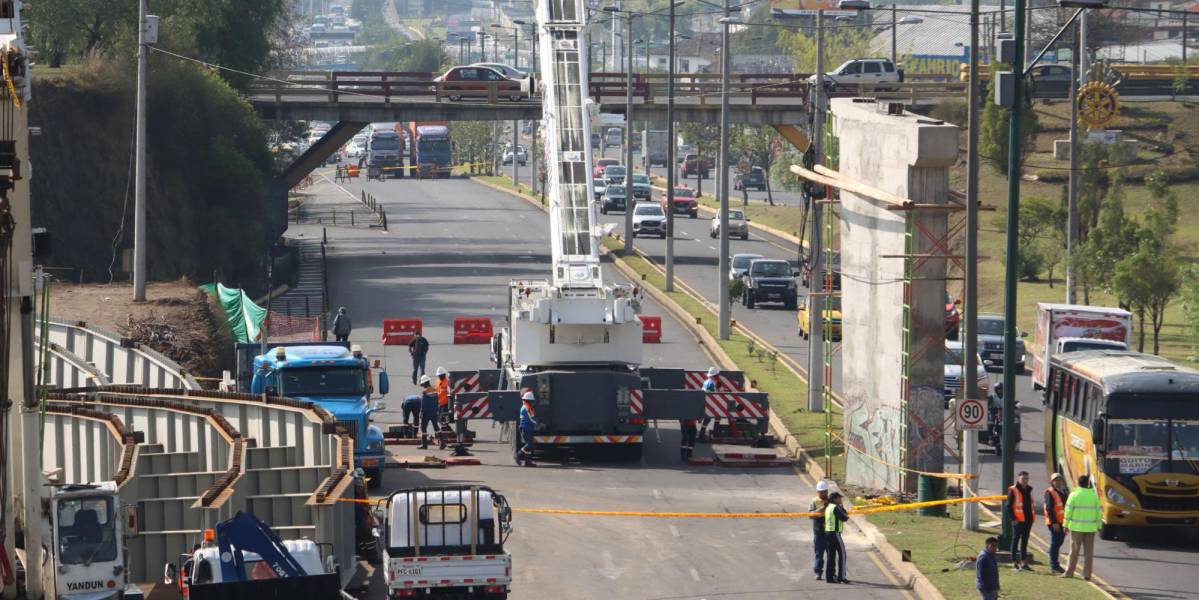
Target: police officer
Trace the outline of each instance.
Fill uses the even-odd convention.
[[[516,441],[516,449],[514,453],[514,458],[517,465],[534,466],[533,459],[533,438],[534,428],[537,423],[533,406],[534,396],[531,391],[526,391],[522,396],[522,406],[520,410],[518,424],[518,437]]]
[[[824,525],[826,549],[825,579],[827,583],[850,583],[846,577],[845,564],[845,556],[846,552],[842,537],[845,523],[848,519],[848,514],[842,506],[842,496],[840,492],[834,491],[829,494],[829,501],[824,511]]]
[[[824,512],[828,506],[829,492],[829,481],[821,479],[816,486],[817,496],[812,499],[808,510],[813,513],[819,513],[819,516],[811,517],[813,529],[814,569],[817,580],[823,579],[824,570],[824,561],[826,549],[825,523]]]
[[[718,390],[717,386],[716,377],[719,373],[719,369],[713,365],[707,372],[707,377],[704,382],[702,388],[704,392],[714,392]],[[698,438],[702,441],[709,439],[707,429],[709,425],[713,420],[712,418],[705,416],[700,427]],[[712,430],[715,431],[715,425]]]
[[[421,443],[420,448],[427,449],[428,445],[428,439],[427,435],[428,427],[432,424],[434,436],[437,434],[438,402],[437,392],[433,387],[430,378],[426,375],[421,375],[419,382],[422,388],[420,424]]]

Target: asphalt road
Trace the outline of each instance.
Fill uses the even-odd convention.
[[[543,213],[523,201],[465,180],[402,180],[364,184],[387,207],[391,231],[329,228],[329,271],[333,304],[346,306],[356,325],[351,340],[375,355],[385,354],[394,387],[388,399],[394,409],[410,391],[404,348],[379,346],[381,320],[386,317],[421,317],[432,346],[428,367],[467,368],[487,365],[487,347],[450,345],[450,325],[454,315],[503,317],[509,278],[548,276],[548,223]],[[856,584],[839,587],[814,580],[810,568],[810,526],[807,520],[635,518],[517,514],[508,548],[514,557],[513,598],[761,598],[830,597],[862,599],[910,597],[881,566],[876,553],[861,536],[851,534],[849,576]],[[670,512],[805,511],[813,484],[790,469],[747,470],[683,466],[678,462],[678,430],[668,425],[649,431],[640,463],[544,463],[535,469],[513,467],[508,445],[497,443],[498,427],[477,422],[480,441],[474,448],[483,466],[417,471],[390,469],[384,477],[384,489],[441,482],[483,482],[505,492],[514,507]],[[708,360],[676,323],[664,317],[664,344],[646,346],[646,363],[658,366],[704,367]],[[398,410],[388,410],[376,419],[385,425],[399,420]],[[321,182],[314,189],[332,198],[341,191]],[[371,598],[379,598],[379,574],[373,572]],[[415,450],[392,446],[395,455],[415,455]],[[320,235],[320,229],[310,227],[293,233]],[[651,303],[646,314],[665,314]],[[611,266],[604,274],[619,279]],[[346,188],[356,195],[360,185]]]

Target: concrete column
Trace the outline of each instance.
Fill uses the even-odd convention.
[[[841,192],[841,236],[843,335],[844,438],[858,451],[848,451],[846,482],[897,491],[905,482],[901,470],[862,457],[863,453],[899,466],[904,443],[908,449],[906,467],[941,473],[944,465],[940,426],[943,421],[944,321],[946,259],[920,257],[940,254],[935,246],[946,235],[946,210],[888,211],[889,203]],[[958,128],[908,114],[892,116],[875,103],[859,103],[847,98],[830,101],[835,133],[839,142],[839,171],[848,178],[921,204],[946,204],[949,190],[948,171],[958,157]],[[911,261],[911,329],[904,332],[905,261]],[[914,242],[910,257],[905,258],[909,217]],[[906,341],[910,353],[905,382],[902,352]],[[907,414],[901,409],[907,396]]]

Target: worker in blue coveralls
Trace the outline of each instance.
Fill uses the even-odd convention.
[[[534,398],[532,391],[526,391],[522,396],[522,405],[519,413],[518,430],[518,438],[516,442],[516,449],[514,456],[517,465],[534,466],[533,457],[533,438],[534,428],[537,423],[533,406]]]

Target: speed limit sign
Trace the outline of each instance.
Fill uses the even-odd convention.
[[[965,399],[958,402],[956,408],[956,413],[958,428],[962,430],[981,430],[986,428],[986,407],[983,400],[976,399]]]

